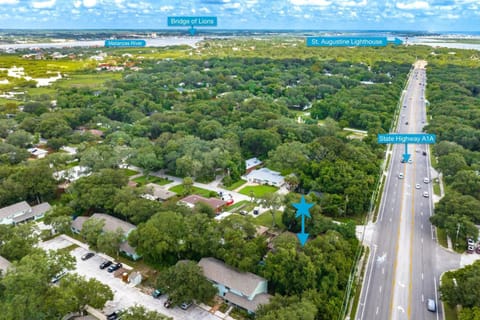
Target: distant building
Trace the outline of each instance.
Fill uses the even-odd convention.
[[[191,208],[193,208],[196,204],[200,202],[205,204],[211,207],[216,213],[220,213],[223,209],[227,202],[224,201],[219,199],[213,198],[207,198],[197,195],[190,195],[178,201],[180,204],[184,204]]]
[[[25,222],[35,220],[42,218],[47,211],[51,209],[50,203],[45,202],[35,206],[31,207],[26,201],[23,201],[0,209],[0,224],[14,224],[14,225]]]
[[[255,156],[254,158],[248,159],[245,161],[246,169],[246,174],[248,174],[249,173],[263,164],[263,162],[258,159]]]
[[[68,169],[56,172],[53,173],[53,177],[57,180],[66,180],[70,182],[72,182],[78,180],[79,178],[88,176],[92,173],[91,172],[89,168],[84,166],[75,166]]]
[[[197,264],[202,268],[204,276],[213,283],[218,290],[218,295],[228,302],[246,310],[250,313],[254,313],[261,304],[268,304],[271,297],[267,292],[267,280],[252,273],[239,271],[221,261],[211,257],[203,258]]]
[[[48,151],[43,149],[37,148],[30,148],[28,149],[27,149],[34,158],[40,159],[45,158],[48,153]]]
[[[73,220],[71,224],[71,230],[78,235],[81,231],[85,222],[90,219],[97,219],[104,220],[105,223],[103,228],[103,232],[113,232],[120,228],[124,233],[124,241],[120,244],[119,251],[123,253],[129,257],[133,260],[137,260],[141,257],[136,252],[134,248],[129,245],[127,239],[129,234],[132,230],[136,229],[136,226],[127,222],[106,214],[99,213],[95,213],[90,217],[80,216]]]
[[[273,186],[280,187],[284,185],[285,183],[284,177],[278,172],[271,170],[267,168],[257,169],[252,171],[243,177],[247,181],[252,183],[272,185]]]

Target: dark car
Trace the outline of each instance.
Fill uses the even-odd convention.
[[[82,260],[86,260],[89,259],[95,255],[93,252],[89,252],[85,254],[81,257]]]
[[[108,267],[107,271],[111,273],[121,268],[122,266],[122,264],[121,263],[118,263],[114,264],[109,267]]]
[[[107,320],[113,320],[120,319],[121,314],[125,311],[121,309],[116,311],[115,311],[107,315]]]
[[[422,155],[426,156],[426,151],[424,151],[423,150]]]
[[[192,305],[192,302],[185,302],[183,303],[182,303],[180,307],[181,309],[186,310]]]
[[[108,267],[112,264],[112,261],[107,260],[107,261],[102,262],[99,267],[101,268],[99,269],[104,269]]]
[[[66,271],[62,271],[56,275],[51,279],[51,283],[54,284],[56,283],[62,278],[66,275]]]
[[[476,252],[478,254],[480,254],[480,244],[478,247],[477,245]]]
[[[157,289],[153,291],[152,295],[154,298],[158,298],[162,295],[162,291],[159,289]]]
[[[407,122],[409,121],[405,122],[405,126],[406,125],[410,124]]]
[[[172,303],[171,299],[167,299],[164,303],[164,307],[166,308],[170,308],[172,307]]]

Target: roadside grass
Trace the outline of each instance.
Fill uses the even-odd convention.
[[[378,193],[377,194],[375,202],[374,213],[374,215],[372,221],[374,224],[376,221],[378,216],[381,199],[383,195],[383,192],[386,178],[385,175],[384,176],[382,172],[382,177],[381,186]]]
[[[272,193],[277,192],[278,188],[272,186],[264,185],[259,185],[257,186],[247,186],[243,188],[238,192],[240,193],[248,196],[252,195],[249,193],[253,192],[254,197],[258,198],[263,196],[264,194],[268,193]]]
[[[436,231],[438,243],[442,246],[446,248],[448,248],[447,234],[445,230],[446,229],[438,228],[437,226]]]
[[[124,172],[127,177],[130,177],[140,173],[140,172],[134,170],[128,169],[118,169],[122,172]]]
[[[194,194],[202,196],[208,198],[216,195],[216,193],[212,191],[200,188],[194,186],[193,185],[191,194]],[[183,185],[180,184],[169,189],[171,191],[175,192],[179,195],[181,195],[185,194],[185,190],[183,186]]]
[[[230,190],[231,190],[231,191],[236,189],[245,184],[247,182],[244,180],[239,180],[235,182],[231,185],[227,187],[225,187],[225,189]]]
[[[253,222],[257,225],[260,225],[271,228],[272,224],[272,216],[270,210],[269,210],[254,218]],[[276,226],[282,229],[286,229],[282,221],[282,212],[280,211],[276,211],[275,214],[275,218]]]
[[[147,177],[145,176],[141,176],[134,179],[132,180],[134,181],[141,185],[145,185],[149,183],[154,183],[160,185],[165,185],[170,183],[173,181],[164,178],[153,176],[149,176],[147,181]],[[135,172],[133,175],[138,173],[139,172]]]
[[[245,206],[250,202],[246,200],[242,200],[228,207],[228,211],[234,212],[239,210],[235,210],[238,209],[243,208]]]
[[[352,289],[354,293],[354,297],[352,303],[352,308],[350,314],[350,319],[355,319],[362,288],[363,279],[365,275],[365,272],[369,254],[369,247],[366,246],[361,249],[363,252],[362,251],[363,257],[363,261],[360,272],[359,278],[354,283],[354,288],[352,288]]]
[[[346,223],[352,221],[357,225],[363,225],[365,222],[365,214],[360,214],[356,215],[343,217],[336,217],[332,219],[339,222]]]
[[[437,161],[432,148],[430,146],[429,148],[430,162],[432,167],[437,168]]]
[[[434,179],[433,184],[433,191],[435,195],[440,196],[441,194],[440,186],[438,181],[436,180],[438,179]]]
[[[456,310],[456,308],[452,307],[446,303],[443,303],[444,307],[444,319],[447,320],[458,320],[458,316]]]

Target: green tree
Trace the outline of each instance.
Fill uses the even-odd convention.
[[[454,271],[447,272],[444,276],[440,287],[441,299],[452,306],[461,305],[468,308],[480,307],[480,303],[478,298],[480,293],[480,261],[477,261],[471,265],[468,265],[461,269]]]
[[[18,261],[35,250],[35,245],[38,243],[39,239],[37,232],[37,228],[32,224],[21,224],[17,226],[7,225],[0,225],[0,255],[11,261]]]
[[[157,287],[164,289],[168,294],[174,306],[185,302],[191,302],[195,301],[203,303],[207,303],[214,297],[217,292],[216,288],[205,277],[200,267],[194,261],[179,261],[176,265],[169,268],[161,273],[157,281]]]
[[[23,130],[17,130],[8,135],[6,142],[10,144],[20,148],[24,148],[29,146],[32,144],[33,140],[33,136],[29,133]]]
[[[96,246],[100,252],[103,252],[111,256],[117,255],[118,257],[120,244],[123,242],[125,235],[124,231],[120,228],[116,229],[118,230],[112,232],[108,231],[102,233],[98,236]]]
[[[193,186],[194,182],[192,177],[185,177],[182,182],[183,190],[184,190],[184,194],[182,195],[187,195],[191,194],[193,190]]]
[[[93,218],[89,218],[88,220],[84,222],[80,234],[85,241],[93,248],[97,248],[99,239],[101,234],[103,233],[103,228],[105,224],[105,220],[101,219]]]
[[[52,226],[57,232],[62,233],[66,233],[70,229],[72,218],[74,212],[72,208],[67,206],[61,205],[56,205],[45,214],[44,223]]]
[[[458,318],[460,320],[480,320],[480,307],[474,307],[472,308],[462,308],[459,313]]]
[[[296,295],[287,297],[285,296],[276,295],[270,300],[269,304],[264,305],[260,305],[259,309],[256,312],[256,319],[261,320],[288,320],[293,319],[312,320],[316,319],[317,311],[315,304],[306,299],[301,299]]]
[[[272,216],[272,227],[273,229],[276,225],[275,214],[281,206],[283,202],[283,196],[278,193],[272,193],[268,192],[270,193],[265,193],[261,198],[261,202],[263,206],[270,209],[270,212]]]
[[[147,310],[143,306],[139,305],[135,305],[135,306],[129,308],[123,312],[121,318],[124,320],[169,320],[174,319],[166,316],[165,316],[155,311],[151,311]]]

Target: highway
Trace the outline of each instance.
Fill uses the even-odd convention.
[[[433,214],[432,191],[428,145],[408,144],[408,152],[411,156],[411,163],[401,163],[402,156],[405,151],[405,145],[398,144],[393,146],[377,220],[374,226],[370,246],[370,255],[366,269],[360,298],[356,316],[357,320],[389,319],[396,320],[426,320],[443,319],[442,311],[439,307],[439,279],[442,272],[460,266],[458,257],[439,247],[436,242],[435,230],[429,221],[429,217]],[[418,61],[410,74],[403,98],[402,105],[396,128],[398,133],[421,133],[427,122],[425,102],[426,73],[425,68],[426,62]],[[434,299],[438,310],[433,312],[426,310],[427,299]]]

